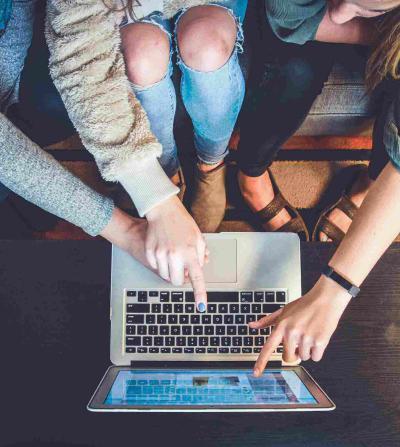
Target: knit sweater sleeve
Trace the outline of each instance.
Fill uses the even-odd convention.
[[[0,182],[17,194],[45,210],[78,226],[92,236],[98,235],[110,221],[114,207],[112,200],[97,193],[64,168],[52,157],[30,140],[2,114],[0,114]]]
[[[145,215],[151,208],[167,198],[176,194],[178,190],[164,173],[158,161],[161,151],[161,146],[151,132],[148,120],[145,112],[131,91],[125,71],[125,66],[121,49],[118,13],[109,9],[102,0],[49,0],[47,10],[46,35],[50,53],[50,72],[65,104],[71,120],[79,133],[84,145],[94,156],[104,179],[111,181],[119,181],[127,190],[141,215]]]

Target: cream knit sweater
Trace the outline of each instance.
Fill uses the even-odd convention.
[[[162,154],[162,148],[150,130],[149,123],[145,112],[133,94],[126,75],[124,60],[121,50],[119,25],[123,17],[123,13],[110,10],[101,0],[48,0],[46,34],[50,52],[50,70],[54,81],[63,99],[71,119],[79,133],[85,147],[92,153],[105,180],[121,182],[131,197],[142,217],[157,204],[178,192],[163,171],[157,159]],[[206,0],[148,0],[160,5],[166,17],[171,17],[183,8],[210,3]],[[135,9],[135,15],[141,12]]]

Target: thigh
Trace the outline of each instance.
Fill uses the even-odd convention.
[[[4,35],[0,39],[0,110],[5,111],[12,104],[18,101],[19,82],[21,73],[28,50],[31,43],[33,29],[35,0],[15,0],[13,3],[13,9],[12,14]]]

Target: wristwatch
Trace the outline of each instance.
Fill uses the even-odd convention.
[[[356,286],[344,278],[331,267],[328,265],[322,269],[322,274],[327,277],[331,279],[341,286],[343,288],[354,298],[360,293],[360,288]]]

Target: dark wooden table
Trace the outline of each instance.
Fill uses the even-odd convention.
[[[109,304],[110,246],[101,242],[2,241],[0,245],[0,352],[1,356],[0,383],[0,445],[98,446],[177,445],[236,446],[376,446],[400,446],[400,248],[397,244],[386,253],[365,284],[361,294],[349,307],[322,361],[318,365],[308,361],[306,366],[337,404],[337,410],[329,413],[255,414],[162,414],[95,414],[87,412],[85,407],[95,387],[109,364]],[[319,244],[306,244],[302,247],[303,289],[308,290],[316,279],[321,267],[333,251],[330,246]]]

